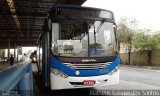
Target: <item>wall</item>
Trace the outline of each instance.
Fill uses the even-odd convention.
[[[148,64],[148,58],[147,51],[142,52],[144,53],[138,54],[136,53],[138,52],[132,52],[131,55],[130,64],[135,65],[147,65],[156,66],[160,66],[160,49],[154,49],[153,51],[152,49],[151,58],[151,64]],[[127,64],[128,62],[128,53],[120,53],[121,63],[123,64]]]

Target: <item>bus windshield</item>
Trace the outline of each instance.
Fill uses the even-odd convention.
[[[58,22],[54,23],[52,23],[52,51],[54,55],[62,56],[75,57],[98,57],[115,56],[116,50],[116,44],[114,28],[114,24],[112,23],[107,22],[104,20],[100,21],[92,20],[79,20],[67,19],[65,20],[58,20]]]

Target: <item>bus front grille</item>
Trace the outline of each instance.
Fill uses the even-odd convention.
[[[76,70],[88,70],[101,69],[111,64],[113,62],[109,62],[105,63],[97,63],[85,64],[81,63],[83,64],[78,64],[68,63],[64,63],[66,66]]]

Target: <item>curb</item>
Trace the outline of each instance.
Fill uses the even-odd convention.
[[[147,69],[160,70],[160,67],[158,66],[141,66],[129,65],[120,64],[120,66],[127,67],[136,68],[143,69]]]

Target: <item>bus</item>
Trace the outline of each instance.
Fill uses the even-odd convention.
[[[101,86],[114,85],[119,83],[119,68],[120,60],[117,48],[116,27],[114,16],[112,11],[102,9],[87,7],[76,5],[62,5],[54,5],[48,14],[44,24],[42,32],[37,43],[38,44],[37,55],[38,62],[37,65],[39,70],[39,74],[41,74],[42,78],[43,85],[50,88],[53,90],[67,89],[78,88],[94,87]]]

